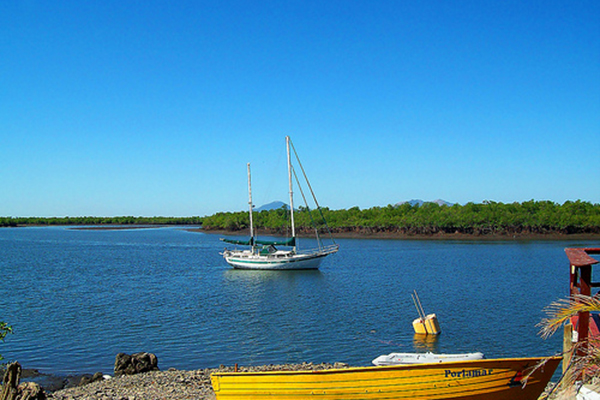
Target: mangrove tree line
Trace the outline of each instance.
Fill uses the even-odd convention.
[[[70,217],[65,217],[0,217],[0,226],[8,227],[13,226],[33,225],[37,226],[52,225],[140,225],[200,225],[203,219],[199,217],[140,217],[128,216],[106,217],[93,217],[89,216],[77,217]]]
[[[562,204],[549,201],[536,201],[532,200],[521,203],[505,203],[490,201],[478,203],[457,204],[450,206],[427,203],[420,205],[412,205],[408,203],[363,209],[357,207],[339,210],[321,209],[322,214],[332,232],[396,232],[420,234],[451,233],[479,234],[496,233],[520,233],[524,232],[537,233],[600,233],[600,205],[582,201],[568,201]],[[203,229],[208,230],[215,229],[219,230],[238,231],[248,229],[249,219],[247,212],[222,212],[203,218]],[[275,233],[285,233],[289,226],[287,210],[283,207],[280,209],[253,213],[255,228],[269,230]],[[296,226],[302,231],[312,229],[312,219],[322,231],[326,227],[316,210],[309,212],[301,212],[295,213]]]

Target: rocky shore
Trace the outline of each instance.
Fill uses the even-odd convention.
[[[78,386],[57,390],[52,392],[47,389],[36,396],[17,396],[14,400],[156,400],[216,400],[210,378],[211,374],[215,372],[232,372],[236,370],[242,372],[278,371],[321,370],[336,368],[348,368],[349,364],[341,363],[323,363],[319,364],[307,363],[297,364],[269,365],[244,367],[222,366],[218,368],[211,368],[187,371],[172,369],[165,371],[154,370],[131,375],[123,374],[112,377],[105,376],[101,379],[90,383],[83,383]],[[553,393],[549,398],[545,397],[551,393],[554,383],[549,383],[544,394],[539,399],[556,400],[557,398]]]
[[[222,366],[215,369],[204,369],[189,371],[184,371],[171,369],[167,371],[153,371],[130,375],[122,375],[72,388],[64,389],[47,394],[47,399],[62,400],[183,400],[191,399],[200,400],[216,399],[211,385],[210,376],[213,372],[233,372],[235,368]],[[333,364],[320,364],[305,363],[299,364],[272,365],[251,367],[239,367],[238,371],[246,372],[251,371],[288,370],[317,370],[348,367],[348,365],[339,363]]]

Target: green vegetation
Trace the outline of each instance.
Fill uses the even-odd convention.
[[[331,231],[335,233],[354,232],[363,233],[386,232],[413,234],[457,233],[483,235],[488,234],[547,233],[600,233],[600,205],[582,201],[568,201],[561,205],[550,201],[532,201],[505,204],[486,200],[483,204],[468,203],[464,205],[442,206],[435,203],[428,203],[412,206],[407,203],[395,206],[377,207],[362,210],[357,207],[340,210],[321,209]],[[235,231],[246,229],[249,224],[248,212],[225,212],[203,218],[203,227],[207,230],[215,229]],[[288,225],[286,212],[283,208],[278,210],[262,211],[254,214],[254,226],[259,229],[266,229],[282,234]],[[297,213],[296,218],[296,226],[300,231],[311,229],[311,213]],[[312,217],[318,222],[317,211],[312,211]],[[322,223],[317,225],[321,229],[325,227]]]
[[[12,333],[12,327],[7,325],[5,322],[1,322],[0,320],[0,342],[3,342],[7,334]],[[0,361],[4,359],[3,358],[1,354],[0,357]]]
[[[574,347],[569,351],[571,355],[567,369],[560,379],[560,383],[555,386],[556,398],[575,398],[576,381],[580,380],[584,383],[592,382],[593,378],[598,376],[598,371],[600,367],[600,337],[590,336],[586,340],[574,343]],[[542,337],[547,338],[563,328],[565,324],[569,322],[571,317],[587,312],[592,313],[600,313],[600,299],[596,296],[588,296],[579,294],[565,299],[561,299],[553,303],[545,309],[547,317],[542,319],[540,324]],[[544,365],[542,363],[538,368]]]
[[[479,204],[473,203],[449,206],[432,203],[425,203],[420,206],[407,204],[362,209],[356,207],[340,210],[320,209],[332,233],[391,233],[427,235],[442,233],[455,233],[479,235],[494,234],[519,234],[523,233],[544,234],[559,233],[563,234],[586,233],[600,234],[600,205],[578,200],[560,204],[549,201],[536,201],[533,200],[521,203],[503,203],[488,201]],[[207,230],[218,230],[237,231],[246,230],[249,225],[249,218],[246,211],[238,212],[223,212],[204,217],[135,217],[131,216],[111,217],[72,217],[48,218],[28,217],[24,218],[0,217],[0,226],[42,225],[202,225]],[[285,234],[289,229],[288,212],[283,207],[279,209],[254,213],[254,224],[257,229],[264,229],[279,234]],[[326,229],[318,210],[296,213],[296,227],[299,232],[307,232],[313,229],[312,219],[320,230]]]
[[[11,227],[22,225],[115,225],[198,225],[202,224],[202,218],[198,217],[136,217],[130,216],[108,217],[89,217],[55,217],[51,218],[33,217],[21,217],[17,218],[9,217],[0,217],[0,227]]]

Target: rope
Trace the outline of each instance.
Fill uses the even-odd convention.
[[[301,186],[297,175],[295,171],[295,168],[292,167],[292,172],[297,184],[302,197],[307,209],[308,214],[310,218],[312,224],[315,231],[317,242],[320,250],[323,247],[321,241],[316,224],[312,216],[312,213],[308,205],[308,203],[305,196]]]
[[[303,175],[315,203],[318,211],[321,217],[326,228],[330,238],[334,244],[336,244],[335,240],[334,240],[330,229],[319,205],[315,194],[310,183],[298,155],[294,146],[290,138],[289,142]],[[300,188],[297,176],[296,175],[296,180]],[[302,191],[300,187],[301,193]],[[295,176],[295,169],[294,174]],[[311,218],[312,221],[312,215]],[[316,224],[315,227],[316,230]],[[304,193],[303,196],[304,198]],[[308,209],[308,204],[307,207]]]

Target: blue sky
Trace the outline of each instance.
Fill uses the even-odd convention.
[[[321,204],[334,209],[381,206],[415,198],[456,202],[551,200],[560,203],[569,200],[600,201],[600,1],[176,1],[7,1],[0,6],[0,216],[156,216],[204,216],[220,211],[247,209],[246,162],[252,162],[254,204],[286,199],[285,136],[290,134]]]

